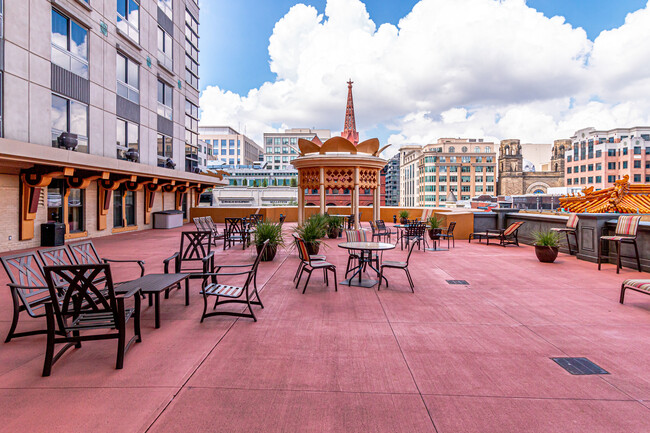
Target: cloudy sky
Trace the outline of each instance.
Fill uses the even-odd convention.
[[[567,138],[576,130],[590,125],[600,129],[650,124],[650,6],[645,0],[365,0],[318,0],[302,3],[286,0],[202,0],[201,5],[201,125],[230,125],[262,144],[262,133],[296,127],[328,128],[338,135],[343,126],[348,79],[352,77],[357,125],[362,140],[376,136],[384,144],[393,143],[387,157],[404,144],[427,144],[442,136],[493,139],[518,138],[525,142],[549,142],[558,138]]]

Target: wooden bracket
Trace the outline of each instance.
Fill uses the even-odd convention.
[[[157,185],[157,179],[154,179],[151,183],[147,183],[144,185],[145,205],[145,224],[151,224],[151,214],[154,205],[156,194],[161,189],[161,185]]]
[[[22,173],[20,180],[20,215],[19,240],[28,240],[34,238],[34,223],[38,208],[38,204],[42,188],[48,186],[51,182],[52,176],[34,173]]]

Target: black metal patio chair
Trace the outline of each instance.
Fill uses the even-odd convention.
[[[386,260],[382,262],[380,269],[380,273],[378,290],[380,290],[381,286],[382,279],[385,279],[383,273],[385,268],[402,269],[405,271],[411,290],[414,294],[414,285],[408,268],[411,255],[414,248],[417,242],[413,242],[410,247],[408,253],[407,257],[405,262],[393,261]],[[388,281],[386,278],[386,286],[388,287]]]
[[[203,278],[202,275],[209,272],[214,267],[214,251],[211,250],[211,237],[212,233],[209,231],[187,231],[181,233],[180,250],[163,261],[165,274],[174,273],[186,273],[190,274],[189,279],[196,279]],[[189,283],[186,279],[186,305],[189,305]],[[165,298],[169,298],[169,289],[165,291]],[[173,267],[171,270],[170,265],[173,261]],[[176,287],[180,290],[180,284]]]
[[[129,292],[119,295],[115,294],[109,264],[85,264],[69,266],[48,266],[44,268],[45,279],[49,289],[50,297],[54,302],[45,302],[45,311],[47,326],[47,343],[42,376],[49,376],[53,365],[71,347],[81,348],[83,341],[117,339],[118,345],[117,352],[116,369],[122,369],[125,353],[133,342],[141,342],[140,319],[141,297],[136,295],[140,289],[135,288]],[[126,324],[132,317],[134,325],[134,335],[127,343],[126,336]],[[134,297],[134,308],[126,308],[124,300],[130,297]],[[54,351],[57,344],[66,344],[55,355]],[[57,285],[57,281],[64,281],[68,284],[63,288]],[[95,281],[102,279],[103,287],[96,286]],[[106,332],[97,332],[102,329]]]

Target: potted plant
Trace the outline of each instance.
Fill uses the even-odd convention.
[[[327,223],[327,234],[330,239],[334,239],[338,237],[340,233],[341,228],[343,224],[342,218],[337,216],[328,216]]]
[[[273,260],[277,252],[278,246],[284,246],[284,241],[282,235],[282,226],[280,223],[276,223],[269,220],[257,223],[254,235],[254,242],[259,255],[265,241],[268,240],[269,242],[261,258],[262,261],[269,261]]]
[[[550,230],[545,230],[533,233],[536,256],[540,262],[546,263],[550,263],[554,262],[558,254],[558,248],[560,241],[558,233]]]
[[[442,232],[441,224],[442,220],[437,218],[434,214],[428,218],[428,227],[429,225],[428,233],[431,240],[435,240],[439,239],[439,236]]]
[[[318,254],[320,247],[321,239],[325,237],[327,233],[327,220],[323,215],[315,214],[310,217],[302,224],[297,226],[295,229],[296,234],[304,240],[307,251],[310,255],[314,255]]]
[[[403,225],[408,223],[409,212],[407,210],[403,210],[399,212],[400,225],[401,224]]]

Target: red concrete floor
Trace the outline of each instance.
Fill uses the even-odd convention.
[[[114,370],[116,342],[89,342],[67,353],[54,367],[50,378],[41,378],[45,341],[42,336],[24,337],[0,346],[0,432],[140,432],[214,431],[233,432],[650,432],[650,297],[629,291],[625,305],[618,304],[619,285],[624,278],[648,276],[625,268],[618,276],[612,264],[598,272],[595,265],[562,254],[555,264],[539,264],[530,246],[501,248],[459,241],[451,251],[432,252],[414,251],[410,267],[416,287],[413,295],[401,270],[388,270],[389,289],[339,286],[338,293],[324,286],[321,274],[314,275],[304,296],[291,283],[298,261],[294,249],[281,250],[273,262],[261,264],[258,278],[265,309],[257,310],[259,321],[214,316],[199,324],[202,307],[198,280],[192,283],[191,306],[185,307],[181,291],[162,301],[162,327],[154,330],[152,309],[144,305],[143,341],[127,353],[124,370]],[[148,272],[161,272],[163,259],[178,249],[180,229],[122,234],[94,241],[102,256],[113,258],[144,258]],[[611,373],[603,376],[572,376],[548,358],[584,355]],[[216,251],[217,263],[252,262],[254,249],[223,251],[220,244]],[[4,340],[11,318],[9,290],[0,291],[0,334]],[[348,254],[328,240],[324,252],[337,267],[340,282]],[[122,265],[114,267],[118,280],[137,276],[137,269]],[[384,254],[384,259],[403,260],[407,253],[398,248]],[[43,320],[22,319],[19,329],[42,327]],[[447,279],[467,279],[469,286],[449,285]]]

